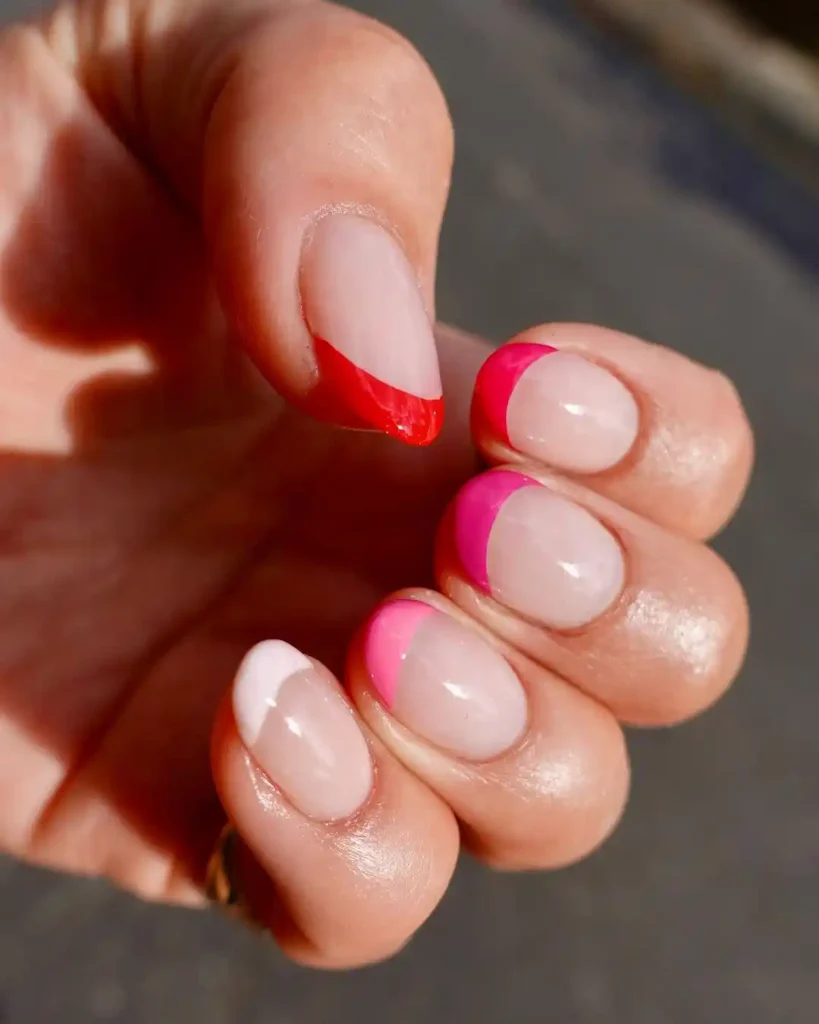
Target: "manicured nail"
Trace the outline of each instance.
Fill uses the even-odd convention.
[[[628,389],[612,373],[575,353],[559,351],[547,345],[512,343],[497,350],[483,365],[477,379],[474,395],[474,415],[493,435],[518,451],[555,466],[579,473],[594,473],[610,468],[622,460],[634,444],[639,430],[639,413],[636,401]]]
[[[415,275],[399,245],[387,231],[375,223],[358,216],[337,214],[324,218],[318,225],[304,255],[301,286],[306,322],[312,334],[322,382],[330,386],[359,421],[413,445],[429,445],[439,433],[443,419],[443,397],[433,328],[424,306]]]
[[[554,629],[568,629],[583,626],[601,615],[618,597],[624,585],[625,571],[622,549],[611,533],[585,509],[522,474],[506,470],[494,470],[471,479],[460,492],[455,503],[455,541],[461,564],[473,583],[519,614]]]
[[[373,779],[372,764],[367,743],[355,720],[353,712],[341,695],[308,658],[286,643],[274,640],[260,643],[247,654],[238,671],[233,693],[233,709],[240,737],[261,768],[299,810],[309,817],[323,821],[332,821],[349,817],[365,802],[371,790]]]
[[[524,689],[507,661],[478,634],[451,617],[419,601],[401,599],[383,605],[371,619],[365,636],[364,655],[369,676],[381,701],[402,724],[430,742],[465,759],[480,761],[495,757],[512,747],[526,729],[527,705]]]

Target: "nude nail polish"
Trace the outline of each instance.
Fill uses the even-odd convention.
[[[639,429],[639,410],[634,397],[621,381],[605,368],[575,353],[560,351],[550,346],[530,343],[510,343],[494,352],[481,368],[474,393],[473,415],[478,426],[516,450],[553,466],[579,473],[596,473],[617,465],[634,445]]]
[[[482,761],[496,757],[511,748],[526,730],[527,704],[524,689],[508,662],[475,631],[454,618],[422,602],[402,599],[381,605],[368,624],[364,642],[364,659],[371,682],[383,705],[403,724],[418,736],[465,760]]]
[[[247,654],[238,671],[233,692],[233,708],[240,738],[263,770],[297,808],[310,818],[328,822],[348,818],[365,802],[372,788],[373,774],[368,744],[355,719],[355,714],[340,692],[313,662],[296,649],[281,641],[272,640],[259,643]]]
[[[476,586],[492,595],[497,601],[530,620],[555,629],[581,628],[603,614],[615,601],[624,587],[625,567],[621,547],[609,530],[587,510],[522,473],[506,470],[494,470],[475,477],[464,486],[456,499],[454,514],[455,544],[464,573]]]
[[[426,311],[415,274],[397,241],[380,225],[357,215],[333,214],[320,221],[308,243],[303,258],[301,288],[305,319],[311,332],[322,383],[343,401],[356,421],[413,445],[427,445],[437,437],[443,421],[443,398],[436,346],[431,321]]]

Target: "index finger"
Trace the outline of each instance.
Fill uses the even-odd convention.
[[[478,375],[473,406],[473,435],[490,464],[537,461],[581,481],[591,489],[664,526],[699,540],[715,534],[731,516],[746,489],[753,458],[752,434],[738,395],[727,377],[670,350],[615,331],[591,325],[557,324],[537,326],[515,337],[487,360]]]

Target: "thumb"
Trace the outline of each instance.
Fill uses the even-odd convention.
[[[279,392],[311,414],[349,426],[371,426],[413,444],[429,444],[440,430],[444,405],[432,326],[437,243],[450,177],[453,137],[445,103],[429,69],[408,42],[373,20],[330,4],[300,0],[131,0],[127,2],[74,3],[51,18],[49,37],[84,62],[82,80],[106,94],[95,98],[118,125],[201,219],[222,301],[251,357]]]

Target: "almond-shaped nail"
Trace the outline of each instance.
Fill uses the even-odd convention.
[[[507,470],[494,470],[475,477],[464,486],[456,499],[454,521],[456,546],[461,565],[473,583],[512,610],[543,625],[557,629],[570,629],[586,625],[601,615],[614,603],[624,587],[625,567],[621,547],[609,530],[586,509],[521,473]]]
[[[577,354],[534,343],[509,343],[493,353],[480,369],[475,389],[473,410],[476,420],[494,436],[516,450],[551,465],[579,473],[596,473],[617,465],[632,448],[639,432],[639,410],[633,395],[620,380],[605,368]]]
[[[323,387],[331,389],[358,421],[413,445],[430,444],[438,434],[443,420],[443,402],[440,372],[433,329],[420,293],[417,278],[398,242],[381,226],[358,215],[336,214],[321,219],[308,243],[302,263],[301,291],[305,318],[312,335]]]
[[[364,656],[368,675],[383,705],[406,727],[437,746],[467,760],[481,761],[496,757],[512,747],[524,732],[527,720],[527,703],[524,689],[508,662],[475,631],[440,611],[420,601],[401,599],[381,605],[370,621],[365,635]]]
[[[261,768],[299,810],[310,818],[328,822],[350,817],[366,800],[373,784],[373,771],[368,745],[355,719],[354,713],[341,694],[310,660],[295,648],[281,641],[272,640],[259,643],[246,655],[238,671],[233,692],[233,708],[240,738]]]

